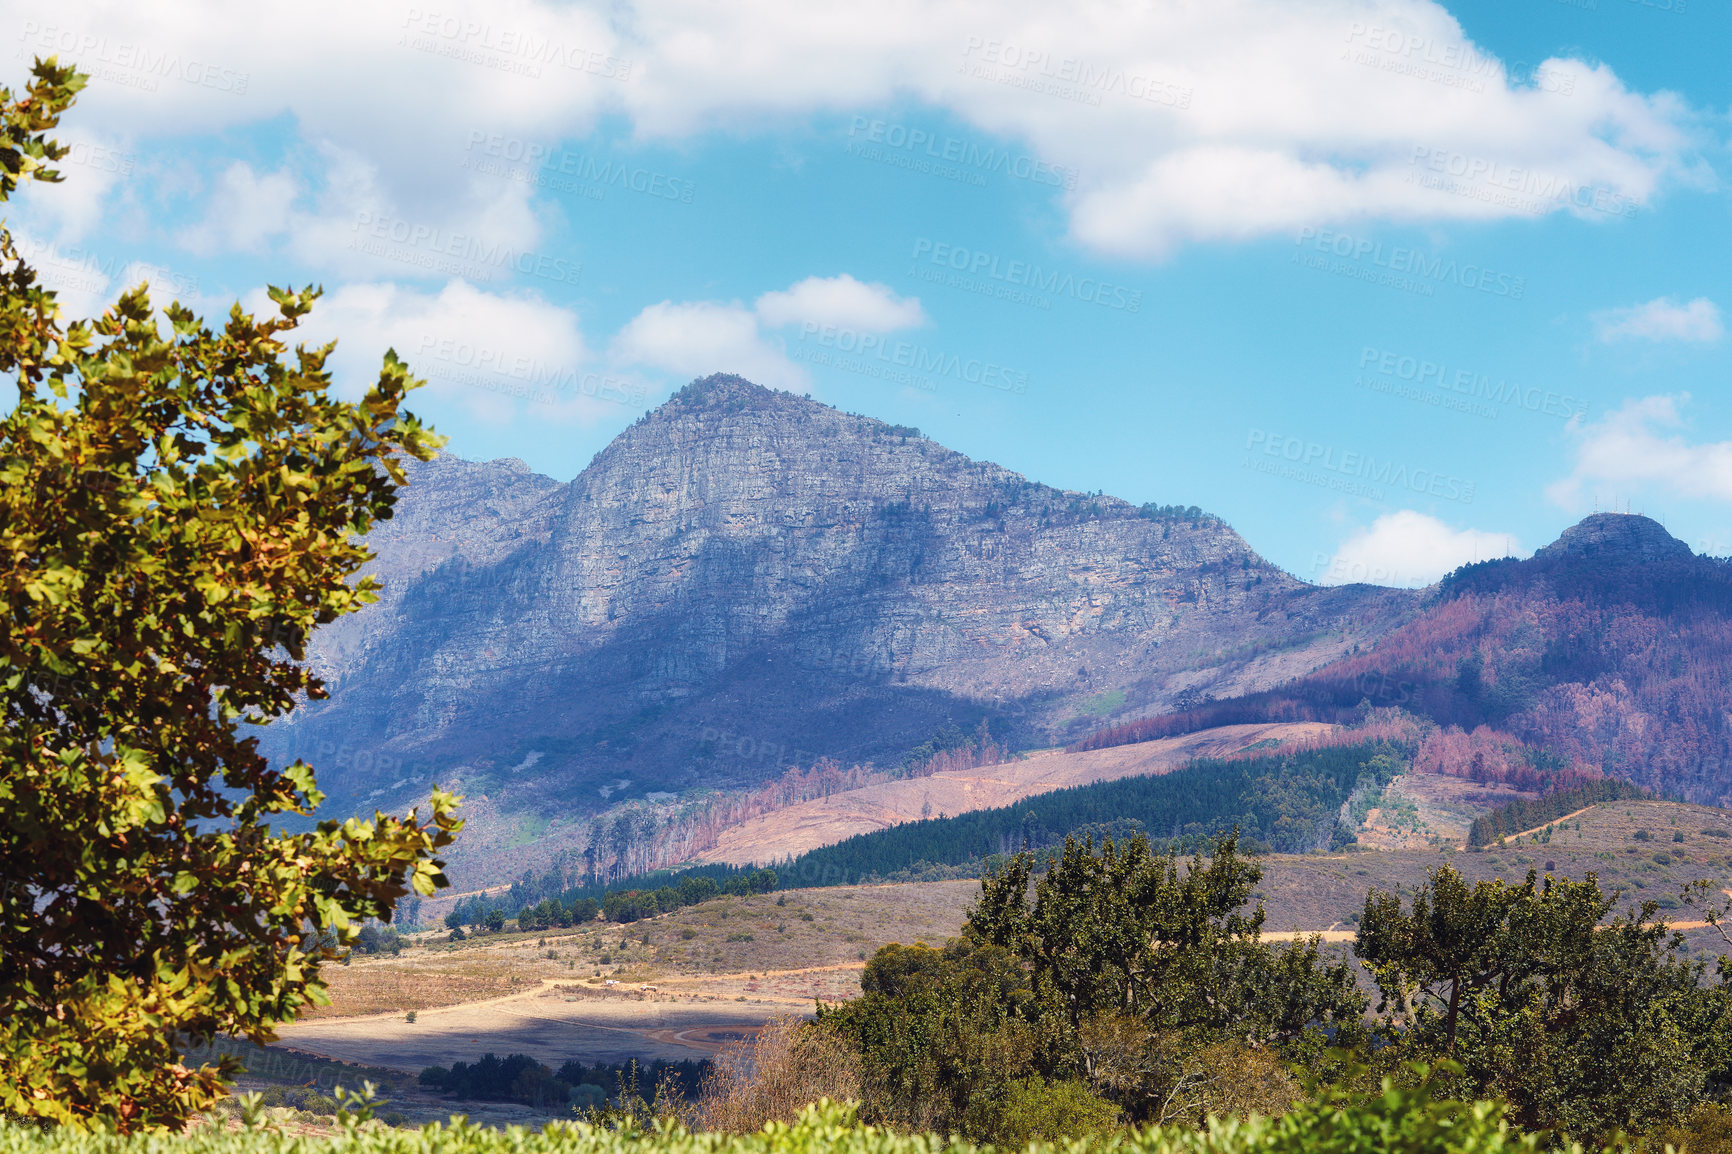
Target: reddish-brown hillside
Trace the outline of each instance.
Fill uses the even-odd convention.
[[[1640,516],[1597,513],[1528,560],[1505,559],[1462,568],[1431,590],[1419,615],[1369,648],[1277,689],[1106,730],[1072,748],[1097,748],[1223,724],[1281,720],[1348,721],[1364,705],[1401,706],[1445,727],[1421,755],[1433,763],[1424,768],[1539,788],[1573,776],[1602,772],[1696,802],[1727,805],[1732,795],[1732,562],[1695,555],[1654,521]]]

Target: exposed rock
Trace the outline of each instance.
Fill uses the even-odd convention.
[[[314,656],[334,695],[265,732],[268,751],[308,755],[338,803],[401,801],[435,775],[524,809],[559,799],[566,814],[645,791],[747,783],[819,755],[893,763],[947,722],[969,729],[982,717],[1015,745],[1044,744],[1170,704],[1179,695],[1243,693],[1303,674],[1382,634],[1412,611],[1413,593],[1362,586],[1316,589],[1269,565],[1217,519],[1148,515],[1118,499],[1056,490],[951,451],[916,433],[721,375],[695,382],[624,432],[568,485],[535,475],[516,461],[473,463],[447,457],[415,469],[398,517],[372,536],[383,600],[318,635]]]

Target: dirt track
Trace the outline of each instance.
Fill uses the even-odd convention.
[[[615,1062],[630,1058],[696,1059],[711,1056],[726,1044],[753,1036],[773,1016],[810,1013],[813,1001],[800,982],[814,975],[861,970],[862,963],[664,979],[651,988],[592,989],[549,979],[530,991],[454,1006],[420,1011],[413,1025],[396,1013],[301,1021],[280,1030],[282,1045],[328,1057],[418,1073],[427,1066],[474,1060],[484,1054],[526,1053],[555,1068],[568,1059]],[[726,999],[715,990],[747,989],[751,993]]]

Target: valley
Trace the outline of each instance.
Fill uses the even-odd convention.
[[[961,881],[828,887],[721,899],[632,923],[481,936],[454,943],[424,932],[398,957],[359,958],[329,970],[332,1002],[282,1030],[280,1047],[413,1075],[425,1066],[522,1051],[554,1067],[569,1059],[700,1058],[783,1014],[809,1014],[814,1002],[856,997],[866,957],[889,942],[941,945],[957,933],[980,885]],[[1679,889],[1699,877],[1732,888],[1732,812],[1671,801],[1605,803],[1501,847],[1471,853],[1457,845],[1264,856],[1258,892],[1268,937],[1321,935],[1331,950],[1349,951],[1368,888],[1409,893],[1446,861],[1471,882],[1496,879],[1519,885],[1531,870],[1579,879],[1590,872],[1629,901],[1654,900],[1698,954],[1711,955],[1725,944],[1676,900]],[[1416,781],[1410,774],[1395,782],[1425,820],[1444,827],[1467,806],[1458,783]]]

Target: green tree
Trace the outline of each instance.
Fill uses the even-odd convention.
[[[1216,838],[1207,861],[1198,853],[1182,870],[1175,856],[1153,854],[1146,836],[1100,845],[1070,838],[1028,896],[1034,857],[1025,853],[985,881],[963,932],[975,941],[1007,948],[1029,963],[1036,993],[1058,1008],[1074,1037],[1088,1021],[1110,1015],[1131,1019],[1152,1031],[1228,1031],[1261,1044],[1319,1046],[1326,1031],[1341,1033],[1343,1042],[1354,1039],[1365,1004],[1347,964],[1325,964],[1317,940],[1275,948],[1262,941],[1263,909],[1246,910],[1262,869],[1239,852],[1237,834]],[[1090,1055],[1080,1050],[1086,1072],[1095,1075]]]
[[[1654,920],[1655,903],[1610,919],[1618,896],[1603,894],[1593,874],[1579,882],[1529,874],[1522,886],[1484,880],[1470,889],[1450,866],[1435,871],[1405,909],[1400,898],[1373,890],[1367,897],[1355,948],[1380,987],[1386,1060],[1447,1056],[1459,1065],[1462,1094],[1506,1098],[1516,1121],[1531,1128],[1558,1129],[1584,1140],[1660,1127],[1684,1118],[1732,1073],[1732,996],[1723,980],[1709,984],[1706,963],[1681,957],[1682,938]]]
[[[820,1027],[836,1030],[861,1055],[866,1115],[906,1126],[965,1133],[982,1141],[1002,1139],[1006,1111],[1039,1097],[1032,1086],[1063,1063],[1052,1032],[1045,1029],[1026,967],[1009,950],[960,939],[941,948],[893,944],[876,951],[862,975],[862,996],[834,1008],[820,1007]]]
[[[401,404],[414,382],[393,353],[359,404],[330,396],[329,346],[286,352],[284,340],[319,294],[271,289],[279,316],[257,320],[236,306],[214,332],[178,303],[157,312],[142,285],[123,294],[99,320],[69,322],[0,228],[0,371],[17,377],[17,401],[0,423],[0,596],[9,625],[0,649],[0,1111],[80,1126],[173,1127],[214,1100],[233,1065],[188,1069],[178,1058],[185,1046],[225,1033],[263,1042],[321,992],[320,965],[356,941],[364,918],[388,919],[398,898],[446,884],[436,854],[458,830],[454,797],[435,791],[429,818],[326,821],[295,835],[277,829],[285,815],[310,815],[322,800],[309,765],[269,766],[243,727],[265,723],[324,690],[302,663],[309,631],[375,598],[359,537],[391,512],[405,457],[429,458],[439,443]],[[65,149],[49,137],[85,79],[52,61],[36,63],[27,94],[0,90],[0,200],[23,180],[50,181]]]
[[[955,1128],[975,1138],[1011,1141],[1023,1133],[1033,1104],[1083,1092],[1107,1099],[1131,1119],[1196,1123],[1210,1110],[1279,1112],[1298,1096],[1287,1062],[1314,1058],[1330,1040],[1352,1045],[1361,1035],[1365,1002],[1346,963],[1327,963],[1316,939],[1276,949],[1261,940],[1262,910],[1246,908],[1261,870],[1238,852],[1236,835],[1216,839],[1208,860],[1155,855],[1142,835],[1123,843],[1069,840],[1036,881],[1034,855],[1018,855],[985,879],[960,939],[939,950],[891,945],[874,956],[862,981],[863,997],[826,1016],[862,1052],[869,1112],[906,1125]]]

